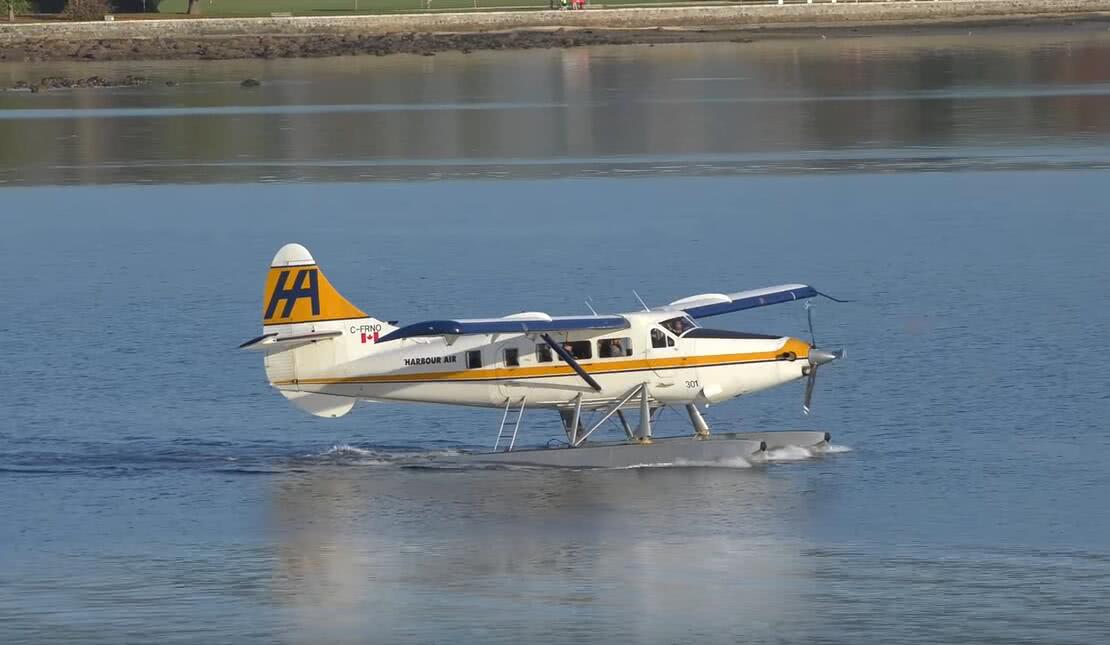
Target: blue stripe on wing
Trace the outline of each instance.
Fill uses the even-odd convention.
[[[623,329],[629,327],[628,321],[620,316],[586,316],[584,317],[561,317],[548,320],[503,319],[467,320],[434,320],[415,323],[400,328],[380,338],[378,343],[413,337],[444,336],[455,336],[473,334],[528,333],[586,330],[606,330]]]
[[[761,289],[727,294],[716,302],[711,302],[707,304],[699,304],[695,301],[684,307],[679,300],[664,308],[684,311],[693,318],[701,318],[814,297],[821,295],[815,288],[805,285],[787,285],[781,288],[775,288]]]

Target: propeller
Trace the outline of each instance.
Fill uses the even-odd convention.
[[[817,372],[819,366],[841,358],[844,354],[843,350],[826,351],[818,349],[813,326],[812,310],[813,305],[807,300],[804,305],[807,312],[807,319],[811,340],[811,348],[808,359],[809,367],[803,402],[803,410],[806,415],[810,414],[812,398],[815,387]]]

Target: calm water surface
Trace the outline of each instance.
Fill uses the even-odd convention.
[[[0,84],[47,75],[148,75],[159,83],[140,89],[0,94],[0,249],[7,261],[0,336],[0,642],[189,643],[521,642],[1102,643],[1110,632],[1109,377],[1098,359],[1109,342],[1110,36],[1106,31],[1023,31],[928,36],[301,61],[0,66]],[[499,415],[490,411],[366,404],[338,421],[308,418],[267,388],[259,359],[234,348],[257,333],[265,265],[281,243],[305,242],[347,297],[378,317],[403,320],[520,312],[584,313],[586,296],[606,312],[634,309],[633,288],[655,305],[698,292],[807,281],[854,304],[818,303],[818,340],[849,349],[849,359],[822,371],[812,418],[801,416],[802,384],[714,407],[708,417],[715,430],[816,428],[832,432],[842,453],[763,464],[597,471],[427,468],[434,456],[491,445]],[[803,307],[786,305],[713,321],[733,329],[806,335]],[[558,432],[557,419],[529,413],[525,442],[539,444]],[[683,417],[666,412],[659,433],[687,433]],[[258,91],[237,87],[247,75],[264,80]]]

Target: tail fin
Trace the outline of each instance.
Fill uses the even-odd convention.
[[[300,244],[290,243],[282,247],[274,257],[266,281],[263,303],[263,326],[368,318],[367,314],[349,302],[331,285],[306,248]]]
[[[300,244],[290,243],[282,247],[274,257],[267,276],[263,298],[263,334],[241,345],[243,349],[265,352],[265,366],[268,382],[298,407],[317,416],[336,417],[348,413],[358,396],[358,391],[310,382],[337,376],[351,363],[374,353],[377,338],[393,330],[393,326],[371,317],[346,299],[331,285],[307,249]]]

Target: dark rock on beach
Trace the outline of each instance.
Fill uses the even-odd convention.
[[[142,76],[128,75],[120,79],[107,79],[98,75],[85,78],[68,78],[56,76],[43,77],[37,82],[18,81],[10,88],[14,90],[29,90],[33,93],[47,90],[62,89],[72,89],[122,87],[146,85],[150,80]]]

